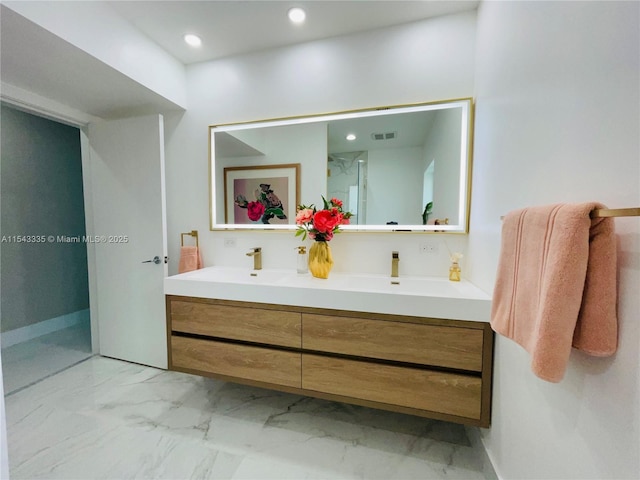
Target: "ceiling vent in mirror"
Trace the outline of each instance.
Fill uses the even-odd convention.
[[[372,139],[377,141],[380,140],[391,140],[397,138],[397,132],[386,132],[384,133],[372,133],[371,136]]]

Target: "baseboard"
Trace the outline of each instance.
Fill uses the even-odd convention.
[[[483,474],[486,479],[499,480],[503,480],[496,471],[490,455],[484,444],[479,428],[475,427],[466,427],[467,435],[473,447],[482,451],[484,456],[483,461]]]
[[[85,322],[89,325],[90,319],[89,309],[85,309],[29,325],[5,332],[0,335],[0,344],[1,348],[6,348],[16,344],[24,342],[52,332],[73,326]]]

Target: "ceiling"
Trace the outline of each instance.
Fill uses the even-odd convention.
[[[185,65],[224,57],[381,28],[477,8],[479,1],[447,0],[443,1],[423,0],[418,1],[394,0],[356,0],[276,1],[264,0],[236,1],[112,1],[107,3],[125,19]],[[293,6],[303,7],[308,15],[303,25],[294,25],[289,22],[286,11]],[[182,38],[185,33],[193,33],[202,37],[203,45],[195,50],[185,44]]]
[[[76,110],[98,118],[116,118],[137,113],[142,114],[158,113],[177,109],[174,104],[128,77],[9,9],[0,5],[0,72],[2,82],[27,90]],[[4,100],[7,93],[2,91]]]
[[[388,148],[398,148],[422,146],[436,115],[437,110],[431,110],[409,113],[398,113],[387,115],[381,115],[330,121],[328,127],[328,153],[339,153],[355,151],[364,151]],[[374,134],[387,134],[394,133],[394,139],[373,139]],[[346,136],[351,133],[357,136],[355,140],[347,140]]]
[[[119,15],[185,65],[220,58],[391,26],[477,8],[479,1],[436,0],[412,1],[399,0],[319,1],[259,0],[211,1],[115,1],[105,2]],[[159,113],[179,109],[175,104],[27,19],[4,5],[0,5],[0,70],[2,83],[12,85],[52,100],[90,116],[106,119],[141,114]],[[307,12],[307,21],[301,26],[291,25],[285,13],[292,6],[302,6]],[[182,37],[186,32],[199,34],[204,42],[201,48],[193,49],[185,44]],[[12,104],[4,87],[2,99]]]

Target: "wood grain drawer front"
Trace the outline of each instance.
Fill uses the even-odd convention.
[[[309,354],[302,354],[302,389],[317,391],[389,404],[437,412],[474,419],[480,419],[481,403],[481,379],[471,376],[387,365],[375,364],[359,361],[326,357]]]
[[[483,330],[465,328],[428,325],[310,314],[303,314],[303,339],[302,344],[304,349],[404,362],[453,368],[474,371],[482,371]]]
[[[176,331],[253,342],[289,347],[300,348],[301,344],[301,314],[296,312],[269,310],[180,301],[171,301],[171,329]]]
[[[224,343],[216,341],[173,336],[171,340],[172,348],[172,366],[178,368],[243,378],[256,381],[301,388],[301,353],[274,350],[266,348]]]

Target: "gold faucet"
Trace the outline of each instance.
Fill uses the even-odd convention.
[[[397,251],[393,251],[392,254],[392,260],[391,277],[398,277],[399,254]]]
[[[261,247],[255,247],[249,252],[245,254],[248,256],[252,256],[254,260],[254,265],[253,269],[256,270],[261,270],[262,268],[262,262]]]

